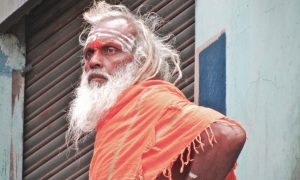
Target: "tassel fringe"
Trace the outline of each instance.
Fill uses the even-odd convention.
[[[184,169],[185,166],[189,164],[189,162],[193,161],[193,159],[191,159],[191,150],[198,154],[200,153],[199,151],[200,147],[203,153],[204,151],[205,142],[204,144],[202,141],[201,135],[199,135],[194,138],[194,139],[180,154],[180,158],[181,164],[180,173],[183,173]],[[217,141],[213,132],[212,128],[209,126],[204,130],[208,138],[209,143],[212,148],[216,142],[217,144]],[[171,168],[178,157],[179,156],[175,157],[168,167],[163,170],[163,175],[170,180],[172,180],[172,175]],[[232,126],[239,125],[234,121],[225,116],[220,119],[219,119],[214,122],[222,122],[227,123],[227,124]],[[187,149],[187,153],[186,157],[184,157],[184,153]]]

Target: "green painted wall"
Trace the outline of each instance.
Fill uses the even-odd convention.
[[[24,46],[20,45],[19,41],[14,36],[8,35],[0,35],[0,124],[1,122],[0,131],[0,180],[17,180],[22,179],[22,165],[23,157],[22,159],[23,149],[23,115],[24,93],[24,77],[21,75],[25,65]]]
[[[224,30],[227,38],[226,51],[227,72],[226,77],[226,87],[227,115],[240,120],[246,128],[248,133],[248,140],[238,161],[239,166],[237,172],[239,179],[246,180],[300,180],[300,174],[300,0],[248,0],[196,0],[196,47],[202,46],[210,39]]]

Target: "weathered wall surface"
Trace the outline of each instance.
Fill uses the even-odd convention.
[[[18,40],[14,36],[8,35],[0,35],[0,124],[1,122],[0,131],[0,180],[13,179],[22,179],[22,165],[23,157],[22,159],[23,143],[23,125],[24,79],[22,72],[24,68],[25,64],[25,57],[24,55],[25,51],[24,46],[20,45]]]
[[[10,15],[20,7],[27,1],[29,0],[1,0],[0,5],[0,23],[2,22]]]
[[[294,0],[255,0],[251,1],[217,0],[197,0],[196,5],[196,47],[202,46],[212,37],[224,30],[226,34],[226,104],[227,114],[232,117],[241,120],[248,132],[248,140],[238,161],[239,166],[237,172],[239,179],[246,180],[256,179],[261,180],[269,179],[276,180],[288,179],[293,180],[300,179],[300,56],[300,0]]]

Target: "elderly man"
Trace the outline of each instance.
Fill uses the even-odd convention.
[[[82,135],[95,130],[96,134],[93,157],[90,166],[89,179],[162,179],[166,177],[170,179],[178,178],[177,174],[188,171],[188,172],[179,177],[189,179],[215,180],[224,179],[235,179],[232,169],[245,141],[245,132],[238,123],[211,109],[198,106],[188,101],[184,96],[174,85],[169,82],[173,74],[177,74],[177,81],[181,76],[181,71],[179,65],[180,60],[177,52],[169,44],[165,43],[165,39],[154,34],[153,29],[157,22],[157,18],[152,14],[142,17],[137,17],[130,13],[128,9],[121,5],[110,5],[104,2],[97,2],[83,15],[90,27],[81,34],[80,41],[83,47],[84,63],[80,86],[76,90],[76,97],[71,104],[69,115],[69,129],[67,135],[67,140],[72,142],[77,146],[78,141]],[[174,162],[178,157],[181,161],[181,167],[173,167]]]

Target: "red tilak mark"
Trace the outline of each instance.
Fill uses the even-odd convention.
[[[95,49],[96,48],[100,48],[102,46],[102,42],[98,40],[94,40],[96,41],[92,41],[88,43],[87,48]]]

